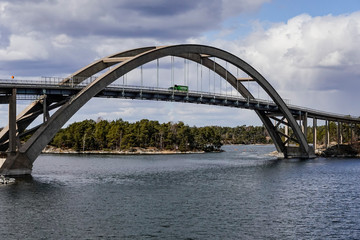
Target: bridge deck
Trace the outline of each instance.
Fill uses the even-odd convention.
[[[280,112],[277,106],[274,102],[261,99],[246,99],[240,96],[229,95],[195,91],[186,92],[153,87],[119,85],[114,86],[110,86],[101,91],[96,97],[105,98],[119,98],[132,99],[153,100],[168,101],[193,103],[224,106],[257,110],[262,110],[275,115]],[[66,98],[75,94],[82,90],[87,84],[72,85],[72,83],[60,85],[55,82],[49,83],[30,81],[24,81],[10,82],[7,80],[0,80],[0,104],[8,103],[8,96],[13,88],[17,89],[18,100],[34,100],[45,94],[49,97]],[[287,104],[290,110],[294,116],[300,116],[306,113],[308,117],[315,118],[320,120],[339,121],[347,123],[360,123],[360,117],[356,117],[352,116],[326,112],[313,109]]]

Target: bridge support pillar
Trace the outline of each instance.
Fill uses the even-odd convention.
[[[16,89],[12,89],[12,94],[9,99],[9,123],[8,122],[9,130],[9,151],[8,149],[9,154],[15,154],[17,146],[16,141]]]
[[[314,149],[310,146],[309,147],[309,151],[308,153],[304,153],[301,149],[302,148],[291,146],[287,146],[285,152],[286,150],[286,158],[303,158],[305,159],[310,158],[314,158],[316,157]]]
[[[340,122],[340,143],[343,144],[344,142],[344,137],[343,128],[344,130],[343,124],[344,123]]]
[[[358,136],[357,132],[359,131],[357,131],[358,125],[357,124],[353,124],[353,141],[357,142],[356,141],[358,140]]]
[[[9,123],[8,124],[9,128],[8,132],[9,136],[9,145],[6,159],[0,159],[0,175],[22,175],[31,174],[32,168],[32,162],[25,155],[20,153],[19,150],[20,146],[20,142],[17,136],[16,110],[17,105],[16,102],[16,89],[12,89],[12,93],[9,99],[9,110],[8,119]]]
[[[44,95],[43,102],[43,123],[45,123],[49,118],[49,114],[47,106],[47,97],[48,96]],[[45,89],[44,92],[45,94]]]
[[[289,128],[288,124],[285,124],[285,130],[284,128],[285,134],[287,136],[289,136]],[[286,143],[287,141],[286,146],[289,146],[290,145],[288,139],[288,138],[289,137],[285,137],[285,141]],[[288,122],[287,119],[285,119],[283,120],[287,123]]]
[[[330,122],[327,120],[325,120],[325,148],[328,148],[330,143],[329,141],[330,139],[329,132]]]
[[[317,148],[317,119],[315,118],[313,118],[313,146],[315,152]]]
[[[299,120],[299,125],[301,129],[301,130],[304,134],[303,120],[303,117],[300,111]]]
[[[337,142],[338,146],[343,143],[342,136],[342,123],[338,121],[337,124]]]
[[[307,139],[308,126],[306,125],[308,125],[307,121],[308,119],[308,115],[306,111],[303,117],[303,132],[305,136],[305,139]]]

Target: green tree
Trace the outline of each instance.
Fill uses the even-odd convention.
[[[123,121],[122,119],[118,119],[118,120],[110,122],[108,129],[109,129],[107,135],[106,134],[107,143],[107,147],[111,149],[121,150],[121,145],[122,139],[126,132],[127,126],[128,128],[128,123]]]
[[[100,120],[102,121],[97,122],[95,126],[94,136],[96,143],[100,149],[103,149],[107,147],[107,139],[106,137],[108,133],[109,129],[109,122],[105,120]]]

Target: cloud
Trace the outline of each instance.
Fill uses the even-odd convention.
[[[116,1],[112,0],[97,1],[93,0],[81,0],[53,1],[39,0],[37,1],[9,1],[1,3],[0,12],[1,10],[0,20],[10,28],[12,33],[45,32],[48,34],[65,34],[72,37],[80,37],[96,35],[109,37],[114,36],[124,38],[128,37],[137,38],[148,37],[166,39],[185,39],[191,36],[199,36],[204,31],[219,28],[223,20],[232,16],[241,14],[249,9],[253,10],[269,0],[259,0],[255,1],[245,0],[236,1],[236,3],[226,0],[201,0],[197,1],[187,0],[179,1],[157,0],[153,1],[127,0]]]
[[[267,28],[261,28],[261,23],[257,22],[255,30],[244,39],[229,41],[217,40],[213,44],[234,53],[248,62],[267,78],[279,93],[285,98],[290,99],[293,104],[347,114],[360,114],[351,102],[359,102],[360,98],[357,92],[360,86],[360,50],[358,46],[360,39],[360,12],[355,12],[351,14],[335,16],[330,15],[324,16],[312,17],[306,14],[300,15],[290,19],[285,23],[275,23]]]
[[[44,0],[22,1],[1,1],[0,6],[0,75],[9,76],[15,72],[19,76],[39,76],[50,73],[54,76],[69,74],[86,65],[98,58],[123,50],[150,45],[161,45],[186,42],[187,38],[200,36],[206,31],[220,29],[223,21],[228,18],[242,13],[246,11],[256,9],[269,0],[241,0],[234,3],[224,0],[201,0],[197,1],[185,0],[181,1],[167,0],[142,1],[138,0],[123,0],[119,1],[111,0],[98,1],[94,0]],[[35,64],[38,68],[33,68]]]

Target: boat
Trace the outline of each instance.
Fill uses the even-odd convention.
[[[8,184],[15,183],[15,178],[8,178],[2,175],[0,175],[0,184]]]

